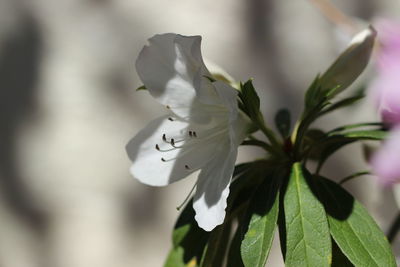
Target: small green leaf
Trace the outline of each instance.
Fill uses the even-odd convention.
[[[252,80],[248,80],[245,84],[241,84],[240,89],[239,96],[243,104],[244,112],[254,121],[259,121],[261,115],[259,110],[260,108],[260,100],[256,91],[252,83]]]
[[[341,250],[354,265],[358,267],[373,266],[379,267],[383,266],[392,267],[396,267],[395,259],[387,239],[373,219],[362,205],[357,201],[343,188],[334,182],[318,176],[317,180],[321,186],[318,187],[320,198],[323,202],[328,216],[331,234],[337,244]]]
[[[192,201],[190,201],[180,215],[174,229],[173,234],[173,247],[170,252],[165,263],[164,267],[195,267],[199,266],[201,258],[209,237],[209,232],[207,232],[198,227],[197,223],[194,219],[194,211],[192,207]]]
[[[305,113],[312,109],[320,103],[323,97],[321,88],[319,84],[320,77],[318,74],[312,83],[307,90],[305,96]]]
[[[341,100],[328,106],[324,110],[319,113],[319,116],[321,116],[338,109],[346,107],[353,104],[357,102],[365,97],[364,95],[354,95],[356,96],[349,97]]]
[[[346,138],[361,140],[384,140],[387,136],[387,131],[379,130],[365,130],[361,131],[351,131],[338,134],[334,134],[330,136],[333,136],[338,135],[342,136]]]
[[[145,85],[143,85],[139,87],[135,90],[138,91],[143,90],[147,90],[147,89]]]
[[[285,265],[289,267],[308,266],[316,266],[321,267],[326,266],[330,266],[332,258],[331,251],[331,239],[329,233],[329,228],[328,223],[323,205],[319,201],[314,195],[307,184],[305,175],[309,177],[308,172],[303,168],[299,162],[293,165],[290,178],[284,198],[284,209],[286,228],[286,246]]]
[[[373,127],[373,129],[365,129],[368,130],[382,130],[384,127],[382,123],[380,122],[368,122],[364,123],[361,123],[346,125],[339,127],[329,131],[328,134],[339,133],[348,130],[358,128],[362,128],[369,127],[367,128]]]
[[[288,109],[282,109],[278,111],[275,117],[275,123],[278,130],[281,135],[284,139],[288,137],[290,133],[291,122],[290,113]]]
[[[304,136],[303,145],[302,149],[307,152],[307,158],[314,159],[319,159],[320,155],[321,148],[318,144],[322,142],[325,138],[326,140],[326,135],[322,130],[318,129],[311,129],[307,130]]]
[[[343,147],[349,144],[353,143],[358,140],[357,139],[345,138],[347,137],[339,136],[331,136],[331,137],[324,139],[324,140],[313,145],[312,149],[311,149],[309,154],[312,155],[314,159],[318,160],[318,171],[329,157],[337,151]]]
[[[328,134],[326,138],[320,139],[314,143],[310,144],[308,151],[308,156],[311,158],[319,161],[318,171],[328,158],[334,153],[341,148],[349,144],[362,140],[384,140],[387,136],[387,131],[379,130],[370,130],[350,131],[344,132],[337,130],[339,131],[332,131]]]
[[[247,267],[264,267],[272,244],[278,216],[279,198],[277,181],[277,177],[270,176],[272,177],[267,177],[255,193],[250,202],[247,212],[247,216],[250,220],[247,231],[245,233],[241,246],[241,253],[244,264]]]

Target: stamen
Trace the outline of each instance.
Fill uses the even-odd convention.
[[[168,105],[165,106],[167,107],[165,108],[170,109],[170,106]]]
[[[190,170],[190,167],[187,165],[185,165],[185,169]]]
[[[168,120],[173,121],[174,121],[174,119],[170,117],[169,116]]]
[[[194,132],[190,131],[188,132],[190,137],[193,137],[193,133]]]
[[[192,132],[192,133],[195,138],[197,138],[197,135],[195,131]]]
[[[162,136],[162,140],[165,142],[167,142],[166,135],[164,133]]]
[[[179,148],[180,148],[182,147],[177,147],[177,146],[167,149],[161,149],[159,145],[157,143],[155,147],[159,152],[169,152],[175,150]]]
[[[181,204],[177,207],[175,208],[179,211],[188,201],[193,193],[193,192],[197,185],[197,181],[192,188],[189,193]]]
[[[164,158],[161,158],[162,163],[163,162],[167,162],[166,161]]]
[[[170,142],[173,147],[175,147],[175,142],[173,138],[171,138]]]

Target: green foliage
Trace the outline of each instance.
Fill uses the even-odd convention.
[[[272,177],[267,177],[257,190],[250,201],[247,211],[247,216],[250,220],[241,245],[241,253],[244,264],[247,267],[264,267],[272,244],[278,216],[279,196],[278,189],[279,177],[271,176]]]
[[[334,267],[352,267],[354,266],[349,260],[343,253],[337,245],[335,241],[333,239],[332,242],[332,262],[331,266]]]
[[[261,113],[260,112],[260,100],[258,95],[252,83],[252,80],[249,80],[243,84],[240,84],[240,86],[239,97],[243,104],[242,108],[245,113],[249,116],[249,118],[256,122],[258,122],[262,117]]]
[[[331,251],[331,242],[328,223],[323,206],[314,195],[306,181],[307,171],[303,169],[300,163],[295,163],[293,166],[286,192],[284,198],[284,209],[286,228],[286,249],[285,262],[286,266],[291,266],[295,267],[300,266],[329,266],[332,260]]]
[[[360,94],[346,98],[331,104],[326,108],[322,111],[320,112],[319,116],[321,116],[323,115],[342,108],[347,107],[361,100],[365,97],[363,94]]]
[[[236,232],[232,239],[228,253],[227,265],[225,266],[234,267],[244,267],[244,264],[241,255],[241,251],[242,233],[240,230],[243,224],[239,222],[238,230]]]
[[[396,266],[395,259],[392,253],[389,243],[387,239],[373,219],[359,202],[345,190],[335,183],[322,177],[318,177],[320,198],[325,207],[328,217],[331,234],[340,249],[353,264],[360,267],[369,266]]]
[[[194,211],[192,207],[192,203],[190,201],[182,212],[175,226],[173,233],[173,247],[169,254],[164,267],[187,267],[185,266],[195,267],[200,266],[199,264],[204,250],[208,241],[209,233],[199,228],[194,218]]]
[[[207,244],[205,252],[201,260],[200,267],[217,267],[222,266],[227,247],[228,247],[228,242],[225,241],[229,239],[231,230],[231,224],[227,223],[219,226],[213,230]]]
[[[290,113],[288,109],[282,109],[278,111],[275,117],[275,124],[280,134],[284,139],[288,137],[290,134],[290,130],[291,122]]]

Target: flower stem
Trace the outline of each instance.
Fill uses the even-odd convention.
[[[358,172],[346,177],[341,180],[340,180],[339,184],[341,185],[355,178],[365,175],[369,175],[371,173],[368,171],[362,171]]]
[[[260,140],[254,139],[250,140],[246,140],[241,143],[241,145],[250,146],[256,146],[260,147],[264,149],[268,152],[273,153],[274,150],[271,145],[267,144],[267,143]]]
[[[392,243],[394,240],[400,228],[400,212],[399,212],[389,229],[387,236],[389,243]]]
[[[260,121],[257,123],[259,128],[264,134],[267,137],[271,144],[270,148],[274,151],[275,154],[279,155],[283,155],[283,151],[281,148],[281,146],[272,130],[266,127],[263,121]]]

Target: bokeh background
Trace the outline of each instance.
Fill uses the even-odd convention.
[[[134,92],[141,84],[133,66],[136,57],[148,38],[157,33],[171,32],[203,36],[203,55],[224,68],[239,81],[253,77],[262,99],[264,115],[271,122],[276,110],[283,107],[289,108],[296,119],[301,110],[304,91],[317,73],[323,71],[338,54],[348,37],[341,29],[326,19],[310,1],[249,0],[245,1],[213,0],[146,0],[0,0],[0,267],[160,267],[170,247],[170,235],[177,213],[175,208],[185,197],[194,182],[193,178],[165,188],[153,188],[140,184],[130,176],[128,170],[130,163],[123,149],[128,140],[150,120],[162,113],[162,108],[145,92]],[[349,182],[347,186],[367,207],[386,232],[398,210],[392,190],[380,188],[371,176]],[[400,4],[398,0],[338,0],[331,2],[356,20],[370,22],[379,17],[400,18]],[[323,172],[334,179],[339,179],[355,171],[366,167],[360,146],[352,146],[337,154],[328,164]],[[373,105],[367,100],[353,109],[347,109],[333,114],[320,122],[321,127],[328,129],[340,124],[378,119]],[[268,266],[283,266],[279,248],[275,244]],[[253,158],[253,150],[242,150],[239,160],[244,161]],[[373,70],[369,70],[360,80],[359,85],[372,78]]]

